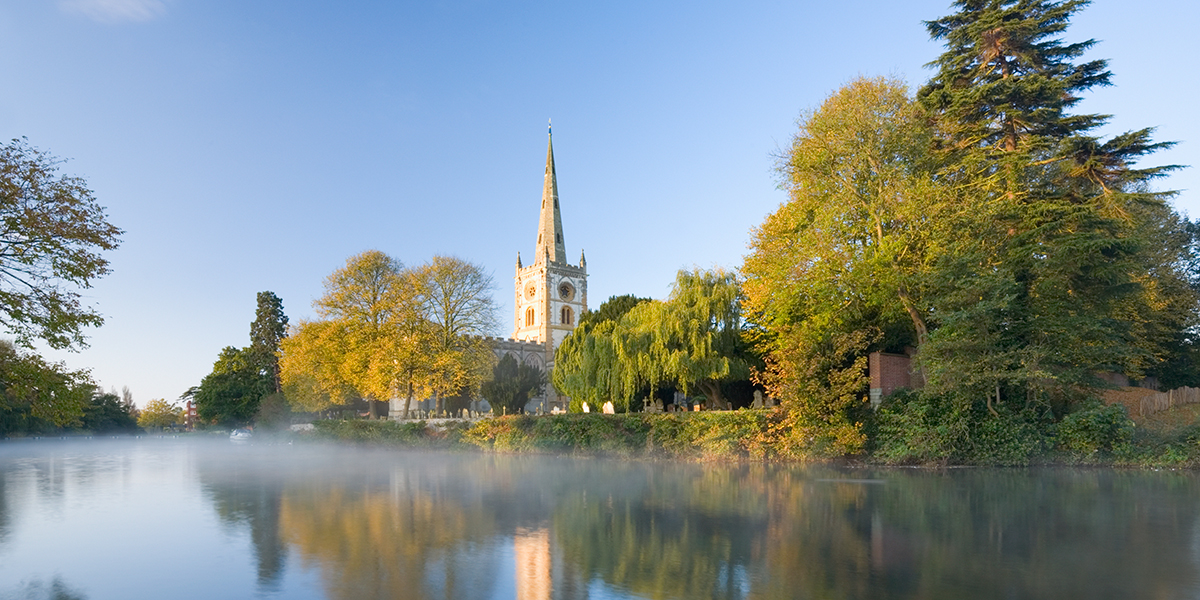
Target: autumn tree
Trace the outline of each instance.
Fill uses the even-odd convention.
[[[440,377],[445,356],[437,351],[433,323],[425,312],[424,279],[384,253],[372,250],[350,258],[345,266],[326,278],[324,295],[313,303],[321,319],[301,323],[283,343],[281,370],[286,395],[292,403],[307,410],[316,410],[362,398],[367,399],[371,418],[378,417],[376,401],[401,393],[406,394],[405,417],[414,394],[430,393]]]
[[[183,409],[168,402],[164,399],[156,399],[148,402],[142,409],[137,423],[140,427],[161,429],[182,424],[183,420]]]
[[[282,341],[281,378],[286,398],[294,409],[304,412],[318,412],[336,405],[342,405],[360,397],[351,382],[343,376],[340,357],[342,352],[340,332],[335,323],[328,321],[313,321],[303,320],[292,328],[289,336]]]
[[[866,354],[871,350],[919,348],[929,336],[931,312],[927,289],[931,270],[947,240],[959,235],[945,222],[960,211],[956,197],[936,180],[940,164],[932,151],[936,129],[926,112],[910,96],[902,81],[883,78],[861,78],[834,92],[818,109],[803,115],[789,150],[777,166],[789,200],[752,233],[751,251],[743,266],[746,313],[755,326],[748,332],[767,356],[758,380],[789,410],[812,447],[835,453],[857,452],[864,439],[856,422],[866,394]]]
[[[325,293],[313,303],[322,321],[301,324],[291,340],[284,341],[284,381],[296,395],[310,398],[323,397],[334,403],[343,404],[358,397],[367,399],[370,419],[378,418],[376,401],[389,398],[394,391],[398,377],[398,369],[393,354],[400,339],[395,330],[398,313],[405,306],[398,300],[406,291],[402,283],[403,264],[380,251],[371,250],[352,257],[325,280]],[[301,394],[303,384],[309,389]]]
[[[941,215],[948,211],[946,194],[933,180],[938,164],[929,151],[935,130],[923,110],[909,96],[905,85],[896,79],[875,78],[854,80],[830,96],[819,109],[803,116],[788,152],[781,158],[778,170],[790,198],[753,233],[752,250],[744,265],[748,306],[758,324],[778,332],[797,327],[856,327],[866,320],[894,330],[906,319],[912,324],[896,335],[893,344],[921,344],[928,333],[928,304],[921,291],[932,253],[938,248]]]
[[[491,294],[494,284],[491,276],[480,266],[453,256],[434,256],[429,262],[414,270],[412,276],[413,285],[418,291],[424,317],[430,325],[433,345],[428,356],[432,370],[429,380],[430,390],[437,396],[437,412],[442,413],[444,397],[461,393],[474,394],[489,376],[489,371],[494,361],[491,348],[483,336],[493,335],[497,326],[496,307]]]
[[[438,385],[451,357],[435,352],[441,338],[438,325],[427,317],[428,302],[425,292],[427,282],[421,270],[407,269],[402,274],[402,282],[405,292],[399,296],[398,301],[401,305],[395,316],[393,334],[397,337],[393,347],[393,360],[397,375],[397,394],[403,395],[404,403],[399,416],[408,420],[413,401],[419,395],[435,394],[442,388]]]
[[[102,315],[82,303],[80,290],[90,288],[94,280],[110,272],[108,262],[102,252],[117,249],[122,231],[109,223],[104,211],[83,179],[59,174],[58,169],[62,161],[45,152],[31,147],[23,137],[0,147],[0,324],[13,334],[18,345],[30,347],[35,339],[44,340],[52,349],[84,346],[83,328],[103,324]]]

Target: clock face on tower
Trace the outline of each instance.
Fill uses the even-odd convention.
[[[571,300],[574,294],[574,288],[568,283],[565,282],[560,285],[558,289],[560,297],[564,300]]]

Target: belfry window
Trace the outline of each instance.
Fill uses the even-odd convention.
[[[561,323],[564,325],[571,325],[573,321],[573,312],[570,307],[564,306],[561,311]]]
[[[526,309],[525,318],[525,326],[534,326],[534,308],[530,307]]]

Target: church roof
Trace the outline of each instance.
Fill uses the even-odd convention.
[[[542,263],[548,256],[550,261],[558,263],[567,263],[560,211],[552,142],[552,131],[548,129],[548,143],[544,182],[538,229],[538,239],[535,256],[535,263]]]

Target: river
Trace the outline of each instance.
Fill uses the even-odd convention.
[[[237,444],[224,440],[154,438],[137,440],[0,441],[0,599],[296,598],[361,600],[422,598],[507,599],[993,599],[1200,598],[1200,481],[1195,473],[1078,469],[849,469],[792,465],[734,465],[414,452],[307,444]]]

